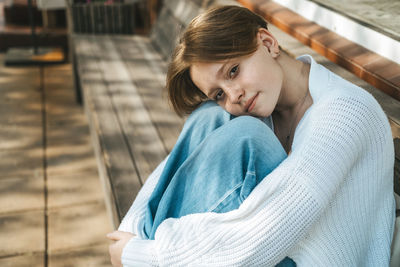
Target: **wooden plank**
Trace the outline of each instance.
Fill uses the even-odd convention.
[[[92,141],[95,152],[100,177],[105,195],[105,202],[113,227],[115,228],[119,220],[118,209],[115,205],[115,199],[107,167],[106,159],[104,157],[105,153],[103,152],[102,143],[97,133],[100,132],[99,120],[95,114],[95,110],[93,100],[91,94],[93,87],[97,85],[100,90],[104,90],[102,83],[102,78],[97,66],[97,59],[91,50],[90,37],[75,35],[74,38],[74,45],[76,56],[77,65],[79,76],[79,80],[82,90],[85,113],[88,119]],[[109,119],[111,124],[116,121],[112,119]]]
[[[107,204],[114,226],[118,225],[119,220],[129,207],[133,198],[147,177],[172,148],[183,124],[182,120],[174,114],[163,99],[161,90],[164,86],[166,67],[165,61],[154,50],[149,53],[150,44],[149,40],[136,47],[143,58],[127,58],[125,64],[109,37],[99,36],[76,36],[76,46],[78,66],[85,104],[85,111],[89,120],[100,173],[108,200]],[[164,16],[160,22],[160,27],[154,31],[165,58],[171,54],[181,27],[171,12],[164,8]],[[189,20],[188,16],[196,8],[186,9],[181,7],[172,11],[179,11],[181,17]],[[132,44],[125,42],[119,49],[129,49]],[[130,77],[135,74],[135,84]],[[175,5],[182,1],[170,1]],[[120,50],[121,55],[126,53]],[[138,90],[135,85],[140,86]]]
[[[167,69],[167,64],[156,50],[152,47],[149,38],[137,37],[119,37],[113,38],[114,45],[116,46],[120,54],[124,52],[125,65],[137,87],[146,108],[159,134],[167,152],[171,151],[182,128],[184,120],[175,114],[175,113],[169,105],[166,96],[166,92],[163,90],[165,86],[165,77]]]
[[[101,180],[106,197],[106,206],[115,229],[118,225],[142,185],[138,176],[125,140],[121,134],[122,130],[105,84],[96,52],[92,50],[96,44],[92,37],[76,36],[75,43],[81,84],[84,95],[85,110],[89,123]]]
[[[101,55],[100,71],[104,74],[104,81],[107,85],[108,91],[123,132],[125,138],[134,160],[140,179],[142,183],[166,156],[166,152],[158,134],[144,105],[136,87],[133,83],[124,63],[113,43],[108,36],[98,36],[96,39],[96,54]]]

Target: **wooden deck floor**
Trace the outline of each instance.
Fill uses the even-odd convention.
[[[99,179],[94,154],[89,135],[88,125],[81,106],[76,104],[73,86],[71,64],[43,68],[43,74],[39,67],[21,68],[5,68],[3,62],[4,54],[0,54],[0,227],[1,242],[0,247],[0,266],[110,266],[108,255],[108,242],[105,237],[106,233],[112,230],[111,224],[104,205],[104,196]],[[41,74],[45,83],[39,83]]]

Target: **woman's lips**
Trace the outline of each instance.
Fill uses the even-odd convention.
[[[251,112],[254,107],[256,103],[256,98],[258,97],[259,93],[255,94],[251,99],[249,99],[246,105],[246,112]]]

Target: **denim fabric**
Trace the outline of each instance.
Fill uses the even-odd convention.
[[[205,212],[226,212],[237,209],[258,183],[288,156],[271,129],[259,119],[248,116],[234,117],[213,102],[204,103],[190,115],[185,124],[176,144],[169,157],[159,181],[151,195],[143,224],[144,232],[149,239],[153,239],[158,226],[167,218],[177,218],[189,214]],[[277,266],[296,266],[292,259],[286,258]]]

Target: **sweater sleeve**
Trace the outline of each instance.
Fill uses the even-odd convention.
[[[177,219],[167,219],[159,227],[153,241],[132,239],[123,250],[122,263],[127,266],[141,265],[143,258],[151,265],[172,266],[198,265],[205,266],[273,266],[282,260],[298,242],[304,238],[332,200],[336,192],[351,170],[361,162],[360,158],[373,142],[386,139],[376,133],[377,129],[387,129],[387,120],[376,101],[370,97],[354,97],[344,96],[320,102],[303,118],[304,122],[298,127],[291,155],[259,184],[237,210],[222,214],[212,213],[193,214]]]
[[[120,231],[130,232],[140,237],[143,237],[142,230],[139,226],[139,222],[144,218],[145,214],[145,209],[147,205],[149,199],[160,177],[166,163],[168,155],[149,176],[139,192],[130,208],[127,213],[124,217],[118,229]]]

